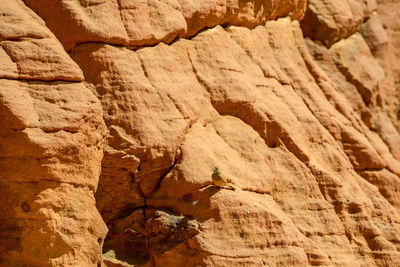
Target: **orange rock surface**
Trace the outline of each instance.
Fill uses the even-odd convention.
[[[393,0],[252,0],[22,0],[2,0],[0,9],[0,266],[158,266],[400,266],[400,19],[400,2]],[[229,186],[221,188],[213,184],[211,177],[215,165],[229,181]]]

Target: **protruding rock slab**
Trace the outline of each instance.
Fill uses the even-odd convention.
[[[258,0],[254,1],[242,0],[229,1],[223,0],[204,0],[198,1],[176,0],[89,0],[82,1],[74,0],[63,0],[59,1],[47,0],[24,0],[24,2],[44,19],[49,28],[53,31],[64,46],[68,50],[81,43],[94,42],[133,46],[148,46],[163,42],[168,43],[176,38],[192,36],[202,29],[213,27],[217,25],[238,25],[252,28],[269,20],[289,15],[295,19],[302,19],[306,6],[306,0]]]

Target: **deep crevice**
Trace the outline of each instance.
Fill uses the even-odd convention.
[[[173,163],[165,174],[162,175],[160,179],[159,179],[155,188],[147,197],[149,197],[153,194],[159,189],[161,184],[165,177],[169,175],[173,170],[177,164],[179,164],[182,158],[182,152],[177,155],[175,155],[175,158]],[[178,150],[180,151],[180,147]]]
[[[74,83],[78,84],[84,82],[84,80],[80,80],[70,79],[72,80],[66,79],[49,79],[29,78],[26,77],[24,78],[14,77],[16,78],[10,77],[0,76],[0,79],[23,82],[30,84],[36,84],[34,83],[40,84],[44,83],[45,84],[69,84]]]

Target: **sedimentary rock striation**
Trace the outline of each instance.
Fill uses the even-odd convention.
[[[0,14],[0,266],[400,266],[400,20],[400,2],[392,0],[348,0],[344,1],[306,0],[143,0],[139,1],[119,0],[2,0]],[[220,188],[214,185],[211,178],[215,165],[234,187]]]
[[[0,266],[95,266],[102,263],[101,249],[104,237],[107,232],[106,226],[95,206],[94,193],[97,187],[101,166],[105,130],[100,102],[84,84],[84,77],[80,68],[68,55],[52,32],[46,27],[44,21],[20,1],[4,0],[0,6],[0,103],[0,240]]]

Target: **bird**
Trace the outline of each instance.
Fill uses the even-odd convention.
[[[220,167],[214,166],[213,170],[213,174],[211,176],[213,182],[216,187],[222,188],[226,186],[230,187],[231,189],[235,190],[235,188],[231,185],[228,184],[229,180],[222,174],[219,168]]]

